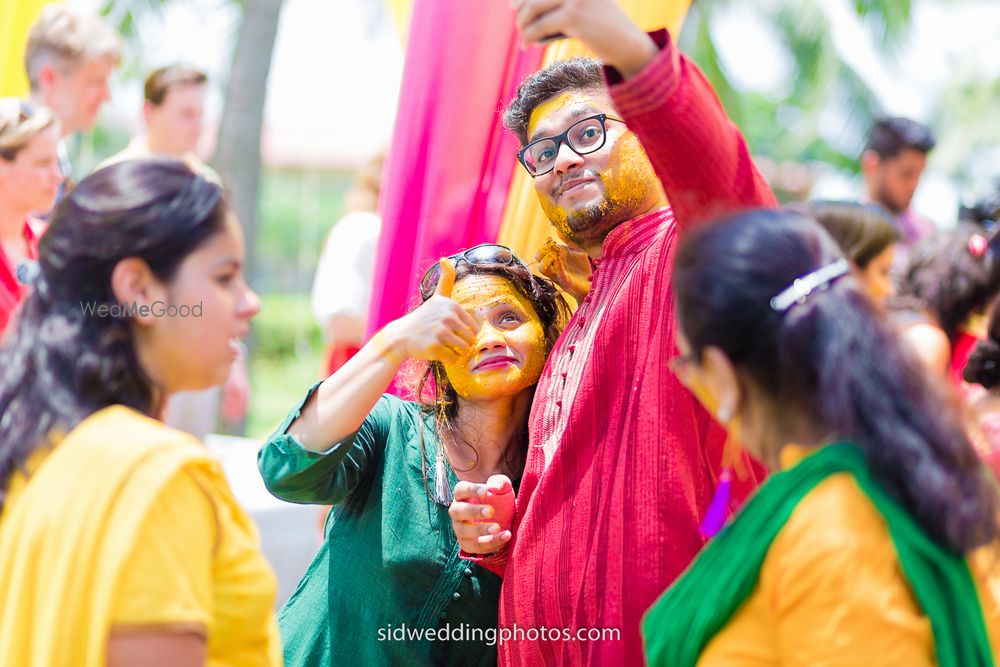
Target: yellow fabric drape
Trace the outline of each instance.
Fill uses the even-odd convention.
[[[510,247],[526,261],[533,261],[537,250],[548,236],[553,235],[553,229],[542,211],[532,185],[532,180],[515,160],[511,160],[514,173],[501,224],[498,242]],[[620,5],[644,30],[651,31],[665,26],[676,39],[691,0],[620,0]],[[591,55],[578,40],[564,39],[549,45],[546,50],[542,66],[581,55]]]
[[[24,667],[63,665],[98,667],[106,666],[106,647],[118,598],[122,572],[154,503],[163,501],[162,490],[184,469],[215,504],[219,525],[223,531],[234,525],[249,526],[250,521],[233,497],[220,466],[197,440],[121,405],[104,408],[83,420],[51,449],[38,449],[28,462],[31,478],[18,473],[12,478],[0,523],[0,665]],[[273,579],[254,579],[250,562],[229,562],[243,580],[246,605],[263,597],[265,609],[273,602],[276,585]],[[273,615],[265,614],[269,639],[270,665],[281,665],[280,643]],[[209,637],[209,664],[249,664],[212,654],[212,647],[231,638]],[[214,613],[236,617],[241,610],[219,608]],[[177,586],[194,586],[193,582],[177,580]],[[149,576],[177,576],[160,571]],[[229,646],[241,647],[235,640]]]
[[[410,16],[413,0],[386,0],[386,5],[390,13],[399,34],[401,44],[405,46],[410,22]]]
[[[14,96],[23,97],[28,94],[28,82],[24,67],[24,53],[29,29],[37,18],[42,8],[51,0],[0,0],[0,96]]]

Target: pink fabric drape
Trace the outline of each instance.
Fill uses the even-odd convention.
[[[402,315],[418,301],[418,283],[427,267],[440,257],[481,242],[496,241],[512,175],[517,142],[501,125],[499,112],[523,78],[540,67],[543,48],[521,49],[513,11],[507,2],[456,2],[452,0],[416,0],[413,4],[403,79],[394,132],[383,177],[381,212],[383,220],[370,307],[369,334]]]

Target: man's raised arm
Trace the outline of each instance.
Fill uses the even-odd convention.
[[[533,42],[555,34],[578,38],[604,62],[609,91],[617,110],[642,143],[669,199],[679,225],[686,228],[742,208],[777,205],[774,194],[753,163],[745,139],[726,114],[715,92],[700,70],[676,48],[665,29],[647,35],[611,0],[514,0],[524,41]]]

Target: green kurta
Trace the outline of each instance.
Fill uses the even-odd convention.
[[[432,417],[417,404],[384,394],[356,433],[321,454],[306,451],[286,430],[317,387],[313,386],[258,453],[258,469],[272,494],[291,502],[334,505],[326,524],[324,542],[301,582],[278,616],[287,667],[326,667],[330,665],[491,665],[496,663],[495,633],[497,628],[500,578],[477,565],[461,560],[447,508],[432,502],[424,486],[420,440],[423,435],[428,486],[432,489],[438,440]],[[446,639],[412,638],[416,630],[450,631]],[[448,467],[449,483],[457,481]],[[406,640],[394,640],[405,632]]]

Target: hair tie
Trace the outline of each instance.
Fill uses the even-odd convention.
[[[827,288],[836,280],[850,271],[850,265],[847,259],[843,258],[794,280],[792,284],[770,300],[770,307],[777,312],[784,312],[797,303],[804,303],[809,295],[818,290]]]

